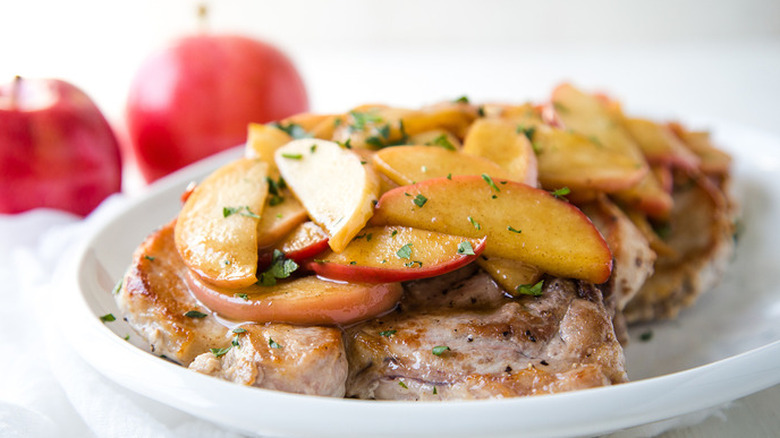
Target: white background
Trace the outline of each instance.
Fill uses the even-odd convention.
[[[317,1],[313,0],[271,1],[228,0],[208,2],[210,14],[205,25],[196,18],[197,2],[178,0],[100,1],[96,0],[6,1],[0,2],[0,82],[10,81],[14,76],[57,77],[73,82],[92,96],[120,133],[123,129],[123,108],[130,80],[145,56],[179,36],[201,31],[243,33],[268,41],[285,50],[299,67],[308,87],[312,109],[318,112],[343,111],[361,103],[380,102],[410,107],[465,95],[476,101],[490,100],[519,101],[545,99],[554,85],[566,79],[589,90],[603,90],[623,101],[628,112],[646,112],[665,118],[705,117],[728,120],[780,135],[780,0],[673,0],[643,1],[571,0],[536,1],[484,0]],[[776,388],[738,402],[720,418],[712,418],[697,428],[669,436],[731,436],[738,431],[744,436],[777,429],[780,392]]]

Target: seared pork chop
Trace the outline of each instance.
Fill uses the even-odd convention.
[[[245,331],[236,334],[220,323],[211,311],[197,302],[190,293],[187,284],[188,269],[176,250],[173,237],[174,221],[149,236],[135,252],[132,265],[125,275],[121,289],[115,297],[119,307],[129,324],[151,345],[152,351],[198,371],[243,384],[297,393],[336,396],[343,396],[347,371],[347,364],[340,330],[332,327],[300,327],[283,324],[245,324],[241,326]]]
[[[115,298],[118,305],[128,323],[149,343],[153,352],[187,366],[198,355],[212,348],[222,348],[231,344],[226,334],[229,330],[214,318],[210,311],[191,296],[187,287],[183,262],[176,251],[173,239],[173,221],[151,234],[135,251],[132,263],[124,278],[122,286]]]
[[[643,285],[639,292],[627,305],[624,312],[629,323],[676,317],[681,309],[693,304],[702,293],[713,287],[719,282],[732,255],[734,248],[734,218],[737,209],[727,190],[728,180],[714,181],[703,176],[695,176],[676,185],[673,193],[674,205],[668,227],[668,235],[664,239],[672,251],[665,254],[660,254],[655,264],[655,272]]]
[[[348,366],[343,346],[341,331],[333,327],[303,327],[284,324],[244,324],[239,329],[240,334],[233,334],[235,341],[232,348],[219,357],[211,353],[200,354],[188,367],[199,372],[246,385],[295,393],[343,397],[345,393],[345,384]]]
[[[406,295],[397,311],[346,329],[350,370],[346,396],[366,399],[441,400],[520,396],[559,392],[626,382],[623,351],[617,339],[600,291],[588,283],[549,277],[545,279],[541,296],[509,297],[484,273],[468,267],[449,275],[409,284]]]

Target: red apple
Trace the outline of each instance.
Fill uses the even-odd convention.
[[[17,213],[40,207],[54,208],[69,211],[82,216],[88,214],[104,199],[121,188],[121,161],[118,143],[111,127],[92,100],[80,89],[64,81],[52,79],[24,79],[17,77],[12,83],[0,85],[0,213]]]
[[[152,56],[143,64],[132,82],[126,108],[127,126],[132,150],[142,174],[147,181],[153,181],[177,169],[214,153],[245,142],[248,124],[252,122],[263,123],[284,118],[308,110],[308,102],[304,84],[292,62],[281,52],[268,44],[240,36],[202,34],[183,38]]]

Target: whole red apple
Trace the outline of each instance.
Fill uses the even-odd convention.
[[[0,85],[0,213],[18,213],[38,207],[46,207],[69,211],[83,216],[90,213],[103,199],[121,189],[121,160],[118,142],[109,124],[93,101],[80,89],[64,81],[52,79],[24,79],[17,77],[12,83]]]
[[[150,182],[186,165],[214,153],[245,142],[248,122],[265,123],[308,110],[308,101],[304,84],[294,65],[282,52],[267,44],[250,38],[239,36],[205,34],[183,38],[149,58],[141,67],[132,83],[126,108],[128,134],[136,161],[144,178]]]

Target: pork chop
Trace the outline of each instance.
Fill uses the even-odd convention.
[[[512,299],[483,272],[468,267],[449,275],[408,284],[406,295],[397,311],[346,329],[347,351],[350,367],[346,396],[367,399],[428,400],[473,399],[522,396],[566,391],[619,383],[627,381],[622,348],[617,339],[600,291],[588,283],[549,277],[545,279],[541,296],[522,296]]]
[[[119,307],[130,326],[149,343],[153,352],[200,372],[243,384],[296,393],[335,396],[344,396],[347,371],[347,363],[340,329],[332,327],[301,327],[284,324],[244,324],[238,332],[232,331],[209,310],[192,297],[187,284],[188,269],[176,250],[173,237],[175,222],[171,222],[150,235],[134,253],[133,261],[124,278],[122,286],[115,297]]]

